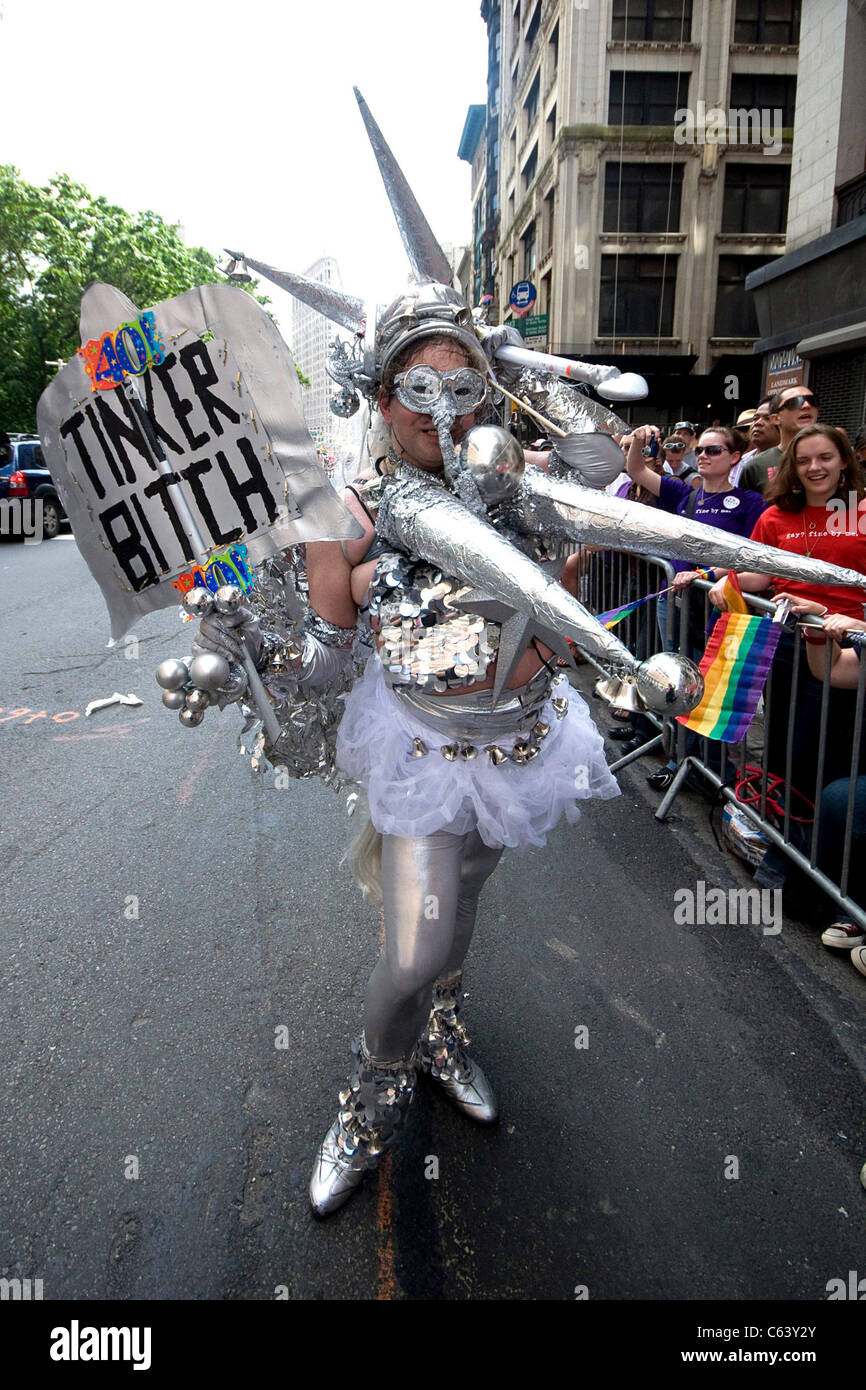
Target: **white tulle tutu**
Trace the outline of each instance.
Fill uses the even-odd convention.
[[[570,824],[579,820],[578,801],[593,798],[610,799],[620,792],[604,758],[603,741],[591,719],[587,705],[564,679],[556,685],[556,694],[568,700],[568,715],[559,719],[549,699],[540,718],[551,727],[537,757],[524,765],[509,761],[495,767],[482,752],[470,760],[449,761],[438,751],[455,737],[425,724],[388,689],[378,657],[373,656],[347,699],[336,748],[338,766],[348,776],[362,783],[367,793],[372,823],[380,833],[415,838],[443,830],[462,835],[476,828],[487,845],[516,848],[545,845],[546,836],[564,814]],[[429,751],[426,756],[413,757],[413,738],[420,737]],[[517,737],[517,728],[511,738],[489,739],[509,750]]]

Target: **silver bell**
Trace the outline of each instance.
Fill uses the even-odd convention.
[[[201,724],[204,718],[204,712],[185,708],[180,711],[179,717],[180,721],[184,727],[191,728],[196,727]]]
[[[174,710],[179,710],[184,707],[186,700],[185,692],[182,688],[177,690],[165,690],[162,697],[162,703],[167,709]]]
[[[190,710],[203,712],[211,703],[211,696],[207,691],[198,688],[194,688],[186,694],[186,705]]]

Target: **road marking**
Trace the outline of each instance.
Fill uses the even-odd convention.
[[[199,756],[177,793],[177,802],[181,805],[187,804],[193,795],[200,778],[213,757],[218,745],[218,738],[214,729],[209,743],[200,751]]]
[[[545,945],[552,951],[566,959],[571,960],[576,960],[579,954],[571,947],[557,938],[552,938],[545,941]]]
[[[666,1034],[659,1030],[641,1015],[639,1011],[619,996],[611,996],[611,1003],[618,1012],[635,1023],[644,1031],[648,1033],[653,1037],[656,1048],[660,1048],[666,1040]]]
[[[128,736],[133,731],[145,723],[151,722],[150,717],[146,717],[131,724],[118,726],[98,732],[83,734],[53,736],[53,741],[78,741],[98,739],[108,739]]]

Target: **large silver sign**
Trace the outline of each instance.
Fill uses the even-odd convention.
[[[291,356],[273,322],[250,296],[230,286],[207,284],[142,313],[113,286],[93,285],[82,299],[82,351],[59,372],[38,403],[38,425],[46,457],[81,550],[109,606],[112,637],[119,637],[143,613],[179,602],[172,581],[243,542],[251,564],[304,540],[353,538],[362,532],[328,483],[304,424],[299,385]]]

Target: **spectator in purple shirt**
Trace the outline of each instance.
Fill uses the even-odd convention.
[[[634,481],[658,497],[659,508],[744,537],[749,537],[766,504],[760,493],[746,490],[730,485],[728,474],[741,457],[744,443],[733,429],[723,427],[703,430],[696,450],[697,466],[701,481],[697,490],[675,478],[658,475],[647,467],[641,453],[647,431],[641,427],[634,431],[627,459],[627,471]],[[705,604],[696,596],[690,605],[687,655],[699,661],[706,643]],[[675,570],[674,591],[679,594],[700,576],[700,572],[689,568],[685,562],[672,561]],[[670,783],[677,766],[674,762],[647,779],[655,789],[664,790]]]
[[[635,482],[657,497],[660,509],[696,520],[733,534],[749,537],[759,516],[766,505],[760,493],[744,490],[730,484],[728,474],[742,454],[742,442],[733,429],[717,427],[703,432],[696,450],[698,472],[702,481],[697,489],[673,477],[658,474],[648,467],[641,453],[647,430],[641,427],[634,431],[627,461],[627,472]],[[675,587],[679,592],[700,574],[683,562],[673,561],[677,576]]]

